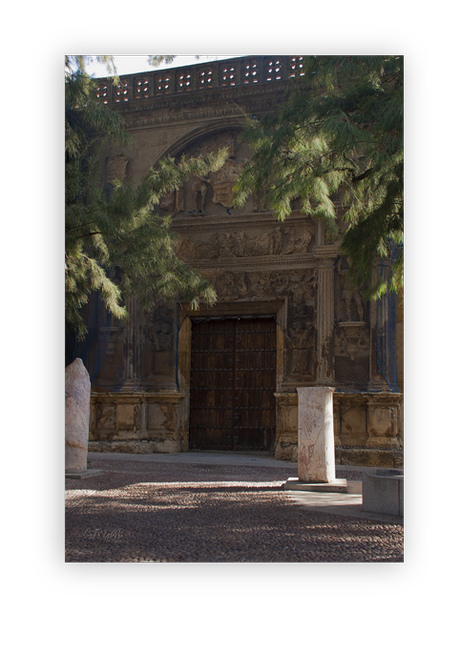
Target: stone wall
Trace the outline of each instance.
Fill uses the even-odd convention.
[[[121,393],[93,393],[91,400],[89,451],[121,453],[176,453],[188,450],[187,415],[187,394]],[[403,467],[402,395],[394,393],[333,393],[335,453],[337,464],[385,467]],[[298,394],[293,392],[277,393],[275,459],[297,462],[298,422]]]
[[[179,394],[141,393],[107,393],[93,392],[91,399],[89,450],[94,452],[135,453],[143,454],[158,453],[177,453],[187,449],[187,442],[184,443],[180,428],[180,414],[184,396]]]
[[[334,431],[336,463],[346,465],[358,465],[382,467],[403,467],[403,421],[402,417],[403,399],[402,394],[382,392],[383,393],[333,393],[334,417]],[[277,440],[275,454],[276,459],[297,461],[298,406],[298,393],[277,393]]]

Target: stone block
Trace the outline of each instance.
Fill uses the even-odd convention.
[[[403,516],[404,512],[404,478],[402,470],[386,469],[379,469],[374,472],[367,472],[363,473],[363,499],[362,510],[365,512],[372,512],[380,514]]]
[[[89,374],[79,357],[65,369],[65,468],[75,470],[85,470],[87,466],[87,458],[89,434],[91,384]]]
[[[330,482],[335,480],[335,457],[333,415],[333,388],[323,387],[312,387],[308,388],[298,388],[298,418],[299,422],[298,441],[298,470],[299,480],[303,482]]]
[[[368,426],[369,438],[366,444],[371,447],[375,447],[392,445],[397,443],[398,428],[397,409],[391,398],[386,400],[383,397],[380,401],[378,397],[369,401],[368,408]]]
[[[396,466],[394,452],[391,450],[379,450],[355,448],[338,448],[336,451],[337,461],[340,460],[337,464],[345,465],[358,466],[391,468]]]
[[[177,440],[167,440],[163,442],[153,442],[153,453],[180,453],[182,450],[182,445],[181,441]]]
[[[360,403],[355,405],[351,404],[340,404],[340,429],[339,436],[341,443],[346,445],[355,446],[366,442],[368,436],[367,432],[366,405]]]
[[[139,426],[139,406],[132,404],[125,403],[117,405],[117,430],[128,430],[137,429]]]
[[[97,414],[95,419],[96,423],[95,427],[97,431],[107,431],[111,432],[115,431],[116,427],[116,404],[109,405],[105,404],[96,404],[94,412]]]
[[[155,452],[153,442],[134,440],[131,441],[105,442],[101,443],[101,453],[118,453],[141,454],[150,454]]]

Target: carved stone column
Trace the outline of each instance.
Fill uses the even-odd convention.
[[[317,358],[318,362],[317,375],[317,383],[322,384],[330,384],[334,382],[334,363],[333,340],[334,318],[334,259],[330,258],[321,258],[318,263],[317,273],[318,277],[317,308]]]

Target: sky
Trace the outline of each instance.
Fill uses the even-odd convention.
[[[148,55],[114,55],[114,59],[118,74],[123,75],[154,70],[147,62]],[[155,69],[176,68],[188,65],[195,65],[199,63],[205,63],[229,58],[246,56],[240,54],[236,55],[199,55],[199,60],[196,55],[177,55],[172,63],[168,64],[162,64]],[[87,68],[88,73],[97,77],[103,77],[107,75],[107,71],[105,65],[93,61]]]

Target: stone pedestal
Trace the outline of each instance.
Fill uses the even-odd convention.
[[[390,469],[379,469],[374,472],[367,472],[363,474],[363,498],[362,511],[399,516],[404,516],[404,475],[402,470]]]
[[[81,359],[77,358],[65,371],[65,470],[87,470],[88,441],[89,437],[90,399],[91,384],[89,375]]]
[[[300,482],[327,483],[335,481],[335,460],[333,418],[333,388],[327,387],[313,387],[311,388],[298,388],[298,418],[299,422],[298,439],[298,474]]]

